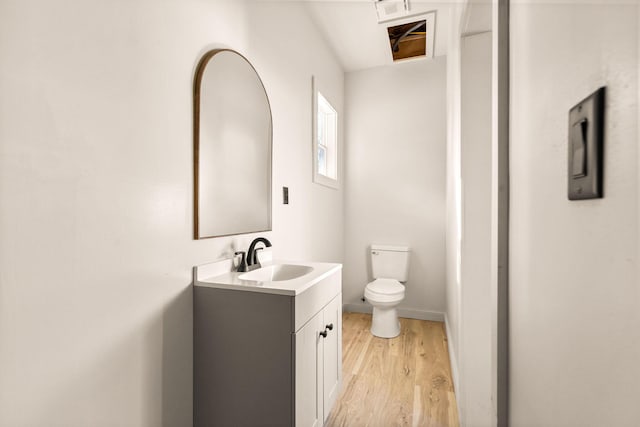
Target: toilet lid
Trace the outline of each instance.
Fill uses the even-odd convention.
[[[381,294],[390,295],[401,293],[405,290],[404,286],[396,280],[390,279],[377,279],[370,283],[367,287],[370,291]]]

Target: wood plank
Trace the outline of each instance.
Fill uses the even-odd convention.
[[[371,315],[362,313],[343,313],[343,389],[327,422],[326,426],[369,426],[373,427],[402,426],[450,426],[455,427],[459,426],[444,325],[440,322],[435,322],[401,318],[401,335],[392,339],[377,338],[370,334]]]
[[[343,368],[348,365],[350,370],[344,370],[345,374],[349,372],[355,374],[359,372],[361,366],[368,347],[371,341],[372,337],[368,330],[370,320],[367,316],[360,313],[344,313],[343,316]],[[344,326],[345,321],[349,323],[348,327]]]

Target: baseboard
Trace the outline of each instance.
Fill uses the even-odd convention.
[[[445,326],[445,331],[447,336],[447,340],[449,355],[452,376],[458,411],[458,416],[460,421],[462,420],[461,415],[461,405],[459,391],[459,381],[458,360],[454,349],[453,344],[452,338],[450,334],[450,328],[447,316],[445,312],[444,318]]]
[[[402,308],[398,308],[398,317],[422,320],[436,321],[443,322],[445,319],[445,314],[441,312],[428,311],[422,310]],[[372,313],[372,305],[363,303],[361,304],[357,303],[355,304],[343,304],[343,311],[347,312],[368,313]]]

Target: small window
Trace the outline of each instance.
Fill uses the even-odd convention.
[[[314,115],[313,132],[313,154],[314,182],[334,188],[338,188],[338,114],[335,109],[327,99],[317,88],[314,80],[313,89],[314,98],[313,107]]]

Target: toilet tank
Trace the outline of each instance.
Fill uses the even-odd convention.
[[[372,245],[370,252],[373,275],[374,279],[382,278],[393,279],[397,280],[401,282],[406,282],[408,278],[409,256],[410,252],[408,247],[402,246]]]

